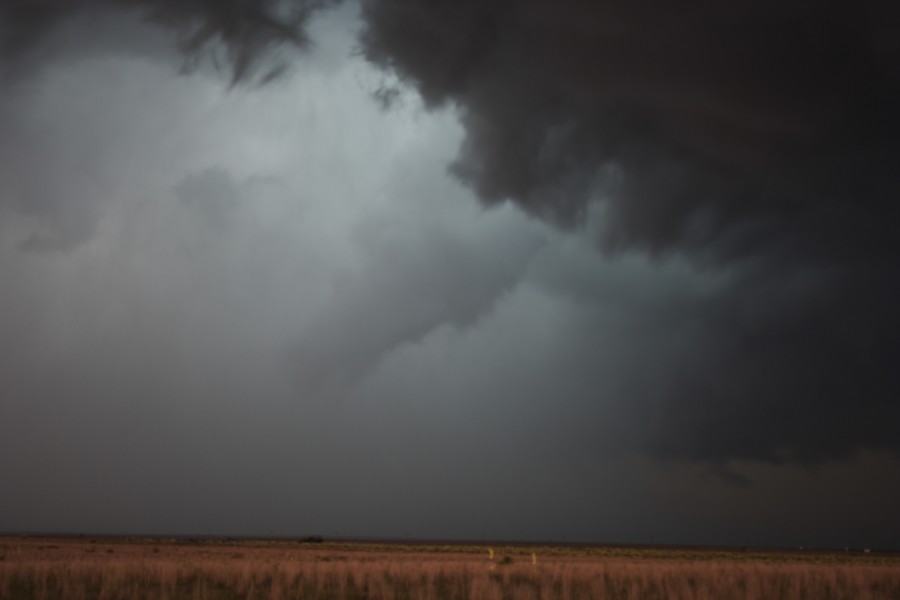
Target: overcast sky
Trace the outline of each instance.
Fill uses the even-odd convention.
[[[11,0],[0,7],[0,532],[357,536],[705,544],[900,547],[900,316],[900,244],[895,231],[900,180],[900,23],[895,3],[872,0],[811,9],[806,2],[691,2],[677,14],[664,2],[416,1]]]

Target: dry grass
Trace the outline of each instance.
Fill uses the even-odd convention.
[[[0,600],[181,599],[325,599],[444,600],[592,599],[717,598],[900,599],[900,561],[895,557],[868,557],[863,561],[841,561],[839,555],[819,555],[816,560],[802,561],[785,554],[754,555],[749,559],[728,558],[719,554],[658,557],[648,550],[647,556],[592,556],[590,550],[572,552],[535,548],[499,548],[492,562],[485,547],[472,547],[467,551],[444,552],[434,548],[390,547],[382,545],[301,544],[285,542],[188,543],[156,540],[95,540],[0,538]],[[537,565],[532,562],[531,552],[537,553]]]

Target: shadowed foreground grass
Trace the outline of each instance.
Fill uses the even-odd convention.
[[[424,552],[411,547],[389,552],[385,546],[242,543],[189,544],[154,540],[139,541],[6,539],[0,542],[0,599],[171,599],[383,599],[450,600],[722,598],[900,599],[900,560],[889,557],[842,563],[834,558],[801,562],[785,554],[782,560],[704,558],[697,552],[690,558],[647,556],[593,556],[588,552],[542,556],[536,548],[536,564],[518,548],[498,548],[493,562],[486,552]]]

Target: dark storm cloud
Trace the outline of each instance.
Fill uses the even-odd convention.
[[[893,232],[884,219],[900,186],[893,169],[900,155],[894,107],[900,97],[900,45],[894,34],[900,22],[900,10],[891,2],[830,3],[824,7],[802,1],[722,3],[696,0],[672,12],[664,3],[568,0],[550,4],[533,0],[490,2],[414,2],[410,0],[373,0],[363,3],[363,49],[369,59],[391,69],[416,86],[430,105],[452,102],[460,106],[468,135],[453,169],[488,202],[514,201],[530,212],[568,225],[582,220],[588,206],[599,202],[606,212],[604,243],[608,248],[645,248],[655,252],[686,249],[714,260],[758,252],[762,247],[787,246],[790,252],[843,257],[897,252]],[[131,11],[175,31],[179,47],[193,62],[223,46],[235,80],[243,80],[281,44],[308,45],[304,26],[312,13],[338,0],[255,1],[13,0],[0,7],[3,56],[9,60],[32,48],[66,17],[116,8]],[[276,74],[282,65],[270,65],[260,78]]]
[[[900,388],[893,345],[900,324],[889,302],[895,297],[892,281],[824,269],[696,271],[667,262],[613,261],[610,265],[597,261],[576,262],[547,256],[534,268],[533,280],[571,302],[580,326],[568,336],[566,384],[577,388],[565,393],[584,415],[599,415],[592,426],[588,417],[569,433],[583,451],[610,446],[651,452],[658,457],[688,458],[720,465],[739,458],[812,463],[851,455],[862,447],[896,449],[898,414],[894,391]],[[611,402],[619,405],[610,416],[607,405]]]
[[[279,75],[286,67],[286,62],[272,62],[274,48],[286,45],[305,48],[309,41],[304,27],[312,14],[327,5],[334,5],[338,0],[297,0],[290,2],[274,0],[11,0],[0,7],[0,50],[5,58],[20,58],[33,50],[48,34],[71,17],[100,14],[114,9],[135,12],[148,21],[162,26],[175,32],[178,47],[185,57],[185,68],[191,69],[207,59],[217,68],[229,68],[233,83],[244,82],[254,78],[263,83]],[[98,41],[82,40],[82,44],[89,47]],[[127,43],[120,39],[114,46],[126,47]],[[224,47],[224,55],[217,55]]]
[[[691,2],[676,8],[662,2],[580,1],[431,2],[376,0],[364,3],[363,47],[368,58],[416,86],[428,105],[457,105],[467,132],[452,170],[489,205],[510,200],[530,213],[567,227],[594,221],[600,245],[608,251],[682,255],[703,268],[732,272],[731,284],[709,297],[632,307],[625,312],[639,333],[641,320],[656,323],[647,338],[664,347],[664,336],[690,330],[674,355],[656,352],[652,342],[626,366],[635,376],[660,382],[652,392],[631,391],[625,402],[651,405],[644,427],[654,431],[645,446],[659,455],[718,461],[739,457],[817,461],[866,447],[900,449],[900,417],[897,406],[900,323],[897,316],[900,249],[893,219],[900,188],[900,42],[900,9],[892,2]],[[591,302],[597,290],[584,289],[584,274],[561,286]],[[608,342],[608,329],[593,333]]]
[[[586,65],[566,71],[566,55],[599,42],[593,5],[532,3],[538,17],[527,37],[505,18],[528,3],[409,3],[423,14],[446,9],[441,30],[423,30],[423,43],[445,46],[451,69],[438,62],[427,76],[452,82],[435,87],[401,70],[435,104],[447,99],[459,109],[422,111],[412,89],[353,53],[361,23],[354,2],[309,20],[310,52],[299,54],[291,77],[257,88],[292,43],[278,27],[253,27],[254,10],[287,20],[292,2],[49,1],[1,2],[0,123],[0,531],[285,535],[307,534],[737,544],[897,545],[897,421],[890,364],[897,361],[891,247],[864,209],[878,209],[866,195],[858,206],[829,195],[831,219],[801,218],[817,182],[801,178],[804,153],[766,148],[767,140],[815,138],[815,131],[790,125],[791,118],[822,119],[799,110],[745,124],[741,115],[769,114],[778,97],[762,89],[731,108],[732,95],[671,105],[655,91],[684,81],[684,99],[705,86],[686,77],[689,56],[672,53],[669,83],[644,72],[615,108],[631,120],[608,120],[590,98],[622,87],[599,87]],[[551,222],[573,224],[585,213],[581,232],[558,230],[510,205],[486,212],[446,169],[469,131],[457,172],[478,190],[480,170],[501,189],[516,178],[491,170],[509,165],[522,181],[512,199]],[[260,34],[243,86],[229,86],[246,27]],[[745,179],[761,191],[768,179],[740,175],[744,157],[772,178],[768,195],[731,197]],[[869,169],[871,190],[888,177],[875,163],[851,162],[847,182]],[[456,26],[480,12],[497,16],[491,26],[460,37]],[[717,193],[703,213],[678,183]],[[832,247],[821,233],[843,214],[849,232]],[[802,201],[781,212],[774,193],[790,183]],[[219,77],[178,75],[184,57],[190,67],[220,66]],[[528,80],[531,86],[500,112],[493,102]],[[628,42],[631,7],[609,29]],[[403,6],[367,4],[371,43],[378,12]],[[523,36],[542,43],[542,55],[510,44]],[[885,17],[880,42],[890,57],[894,29]],[[885,155],[888,128],[881,141],[865,148],[865,159]],[[862,225],[872,226],[871,243],[850,247]],[[556,101],[537,117],[533,97]],[[662,188],[671,180],[673,196],[634,193]],[[626,253],[597,253],[597,238]],[[518,128],[522,142],[508,147],[509,128]],[[672,215],[678,235],[662,235]],[[662,17],[651,33],[665,39]],[[834,139],[858,129],[846,124]]]
[[[605,243],[615,247],[642,247],[658,251],[688,248],[729,255],[750,252],[778,238],[835,253],[856,254],[860,247],[894,246],[892,230],[880,222],[900,184],[894,170],[900,151],[895,107],[900,96],[900,48],[894,36],[900,13],[891,2],[829,3],[826,8],[800,1],[769,3],[692,2],[676,10],[661,2],[582,1],[430,2],[383,0],[364,3],[364,47],[370,59],[390,68],[416,86],[431,105],[452,101],[461,107],[468,135],[454,168],[488,202],[514,201],[533,213],[565,223],[576,222],[599,194],[608,213]]]
[[[745,457],[777,461],[796,460],[806,462],[843,457],[864,447],[898,449],[900,414],[895,397],[900,384],[897,372],[900,323],[894,308],[899,295],[889,270],[861,273],[814,269],[753,273],[707,306],[696,307],[695,321],[707,337],[693,350],[693,360],[670,376],[671,386],[662,407],[659,434],[652,447],[661,454],[686,454],[694,458]]]
[[[662,297],[656,302],[623,305],[622,345],[643,332],[641,351],[615,361],[631,379],[622,383],[622,406],[645,405],[643,447],[658,455],[717,461],[739,458],[818,460],[848,454],[861,447],[899,449],[896,364],[900,361],[898,266],[900,244],[894,230],[894,202],[900,192],[900,122],[895,109],[900,99],[900,9],[891,2],[691,2],[675,10],[664,2],[499,0],[495,2],[465,1],[371,0],[362,3],[364,56],[416,87],[429,106],[457,106],[466,134],[451,170],[489,205],[510,200],[530,214],[568,228],[592,221],[600,245],[608,251],[683,256],[698,267],[732,274],[729,283],[707,297]],[[436,249],[447,270],[433,270],[412,253],[372,253],[368,273],[350,280],[334,314],[297,352],[305,379],[326,381],[362,371],[395,345],[417,340],[440,323],[472,320],[513,284],[521,269],[459,269],[479,262],[453,243]],[[3,57],[21,60],[66,18],[111,7],[129,9],[173,31],[189,66],[206,59],[229,70],[233,81],[263,81],[279,72],[280,63],[269,61],[281,45],[305,45],[304,26],[311,12],[333,2],[89,0],[78,2],[19,0],[0,8]],[[609,285],[589,286],[581,273],[556,277],[549,288],[608,309]],[[600,327],[585,330],[583,361],[589,362],[613,336]],[[419,296],[423,313],[391,321],[397,295]],[[373,316],[361,330],[350,323],[366,306],[356,289],[374,290]],[[66,243],[40,233],[25,240],[23,248],[65,247]],[[69,230],[76,239],[85,237],[74,209]],[[217,183],[208,177],[194,182],[205,190]],[[641,381],[659,382],[649,392]]]

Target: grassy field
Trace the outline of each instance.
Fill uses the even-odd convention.
[[[900,556],[852,553],[703,550],[699,549],[536,546],[414,545],[275,541],[193,540],[120,538],[99,539],[0,537],[0,599],[171,599],[387,599],[460,600],[717,598],[900,599]]]

